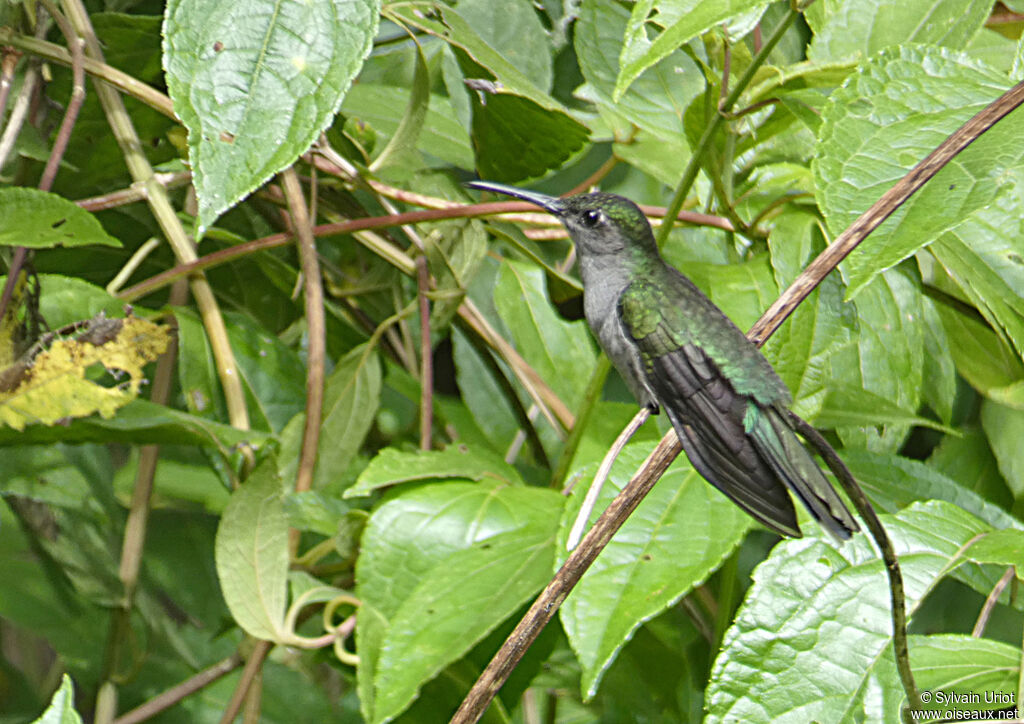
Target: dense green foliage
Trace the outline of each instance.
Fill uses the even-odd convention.
[[[659,0],[540,3],[518,0],[388,3],[379,0],[98,2],[63,1],[66,32],[90,36],[87,94],[50,191],[37,190],[73,86],[66,36],[41,5],[0,3],[0,46],[21,51],[1,119],[16,132],[0,145],[0,249],[8,271],[26,253],[39,278],[19,284],[0,323],[0,404],[31,417],[16,393],[54,337],[83,337],[81,321],[126,314],[175,324],[177,359],[120,410],[0,431],[0,721],[75,721],[75,709],[104,724],[206,669],[224,673],[154,716],[161,721],[217,722],[241,684],[247,659],[263,674],[249,690],[249,721],[446,722],[515,622],[565,558],[565,540],[597,464],[637,407],[585,328],[571,247],[552,218],[483,218],[462,182],[477,176],[560,194],[589,183],[657,208],[667,206],[690,164],[699,170],[683,207],[694,212],[668,234],[662,253],[747,329],[821,250],[949,134],[1024,77],[1024,2],[980,0],[819,0],[795,15],[786,1]],[[900,556],[907,587],[911,661],[922,692],[1018,695],[1023,608],[1004,574],[1024,560],[1024,111],[1016,110],[956,158],[831,273],[763,349],[795,397],[793,409],[827,435],[879,511]],[[604,551],[493,702],[485,722],[898,721],[904,694],[894,665],[887,579],[876,549],[863,534],[840,546],[803,518],[804,539],[779,542],[710,487],[680,457]],[[313,215],[325,303],[310,307],[295,230],[301,204],[287,188],[294,167]],[[317,329],[325,327],[326,369],[315,471],[303,457],[309,368],[317,369]],[[669,424],[652,417],[617,460],[595,516],[626,483]],[[118,386],[116,359],[78,371],[97,385]],[[171,293],[168,272],[199,257],[203,269]],[[715,133],[706,134],[722,99],[739,92]]]

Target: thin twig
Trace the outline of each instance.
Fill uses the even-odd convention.
[[[273,646],[272,642],[257,640],[247,659],[240,679],[227,706],[224,711],[220,720],[220,724],[229,724],[233,722],[245,701],[251,687],[261,671],[264,662]]]
[[[985,601],[972,632],[972,637],[979,638],[983,636],[986,627],[991,614],[1004,590],[1015,577],[1016,573],[1015,567],[1011,566],[1005,572],[990,592]]]
[[[236,653],[197,673],[185,681],[153,698],[136,708],[115,719],[112,724],[139,724],[150,719],[231,672],[241,666],[243,659]]]
[[[893,646],[897,668],[911,709],[919,711],[922,707],[922,702],[910,667],[907,634],[906,602],[903,580],[897,556],[885,529],[878,518],[869,500],[846,466],[835,451],[815,428],[791,411],[786,410],[790,424],[819,454],[831,470],[865,522],[870,533],[880,549],[889,579],[891,599],[891,614],[893,626]]]
[[[433,367],[430,318],[430,307],[428,295],[430,288],[430,276],[426,256],[422,255],[417,258],[417,292],[419,303],[420,341],[420,384],[421,388],[420,411],[420,449],[430,450],[432,446],[433,394]]]
[[[0,136],[0,169],[6,164],[7,158],[13,148],[23,126],[28,116],[32,98],[39,79],[39,70],[36,64],[29,64],[23,75],[21,88],[16,98],[10,114]]]
[[[105,81],[127,95],[133,97],[173,120],[178,120],[173,110],[173,106],[169,97],[131,75],[106,64],[100,59],[86,55],[84,62],[85,71],[91,77]],[[61,45],[17,33],[13,29],[0,26],[0,45],[8,45],[29,53],[70,67],[72,63],[71,53]]]
[[[93,212],[111,209],[137,202],[146,199],[145,186],[136,183],[127,188],[101,195],[75,201],[80,208]],[[180,171],[178,172],[163,172],[154,174],[154,180],[169,190],[190,184],[192,176],[190,171]]]
[[[591,484],[566,541],[566,549],[570,551],[576,547],[580,540],[587,522],[614,463],[625,446],[650,416],[651,412],[649,408],[644,405],[636,414],[620,433],[603,458]]]
[[[7,104],[13,87],[13,81],[15,72],[18,62],[22,55],[19,51],[9,47],[0,47],[0,119],[5,117]]]
[[[315,242],[308,210],[298,178],[293,166],[280,173],[280,179],[291,217],[292,227],[295,232],[304,283],[304,296],[308,341],[306,392],[306,416],[294,490],[298,492],[311,490],[316,463],[321,423],[324,389],[326,352],[326,329],[324,315],[324,301],[322,283]]]
[[[52,0],[40,0],[64,36],[72,58],[72,88],[66,111],[54,140],[52,149],[38,186],[42,190],[49,191],[55,179],[59,165],[68,144],[73,128],[85,99],[84,41],[76,35],[73,28],[66,18],[61,14]]]

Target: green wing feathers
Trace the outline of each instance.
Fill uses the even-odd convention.
[[[694,469],[758,521],[783,535],[800,536],[790,492],[796,495],[820,524],[839,539],[846,539],[859,528],[808,452],[778,410],[790,400],[788,390],[765,359],[732,322],[683,276],[668,267],[669,278],[642,278],[630,285],[619,298],[618,313],[624,336],[636,344],[648,384],[660,406],[666,411]]]

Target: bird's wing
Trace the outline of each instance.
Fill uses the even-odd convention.
[[[760,522],[785,535],[800,536],[794,509],[787,488],[796,495],[825,529],[842,540],[859,527],[777,408],[785,399],[776,389],[782,383],[755,349],[745,349],[746,339],[727,340],[712,358],[706,343],[698,341],[677,306],[669,307],[666,297],[653,282],[639,280],[622,292],[617,309],[625,336],[637,345],[648,382],[668,415],[693,466],[705,478]],[[763,381],[757,377],[759,362],[750,362],[743,357],[754,352],[770,373]],[[730,346],[736,350],[726,372],[718,362]],[[735,329],[715,306],[710,309]],[[712,335],[726,328],[710,329]]]
[[[693,466],[701,475],[748,513],[771,529],[788,536],[800,536],[792,501],[774,472],[763,459],[747,434],[744,418],[753,402],[748,395],[736,392],[701,346],[664,317],[665,308],[651,307],[651,286],[641,281],[627,288],[619,299],[618,314],[626,338],[634,341],[643,359],[648,382],[668,415]],[[655,304],[663,304],[665,300],[654,299]]]

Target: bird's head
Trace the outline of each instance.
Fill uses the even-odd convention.
[[[580,194],[567,197],[555,197],[537,192],[485,181],[468,182],[469,187],[500,193],[535,204],[558,218],[568,231],[581,256],[593,256],[616,255],[638,251],[656,251],[657,247],[648,221],[635,202],[618,195],[600,192]]]

